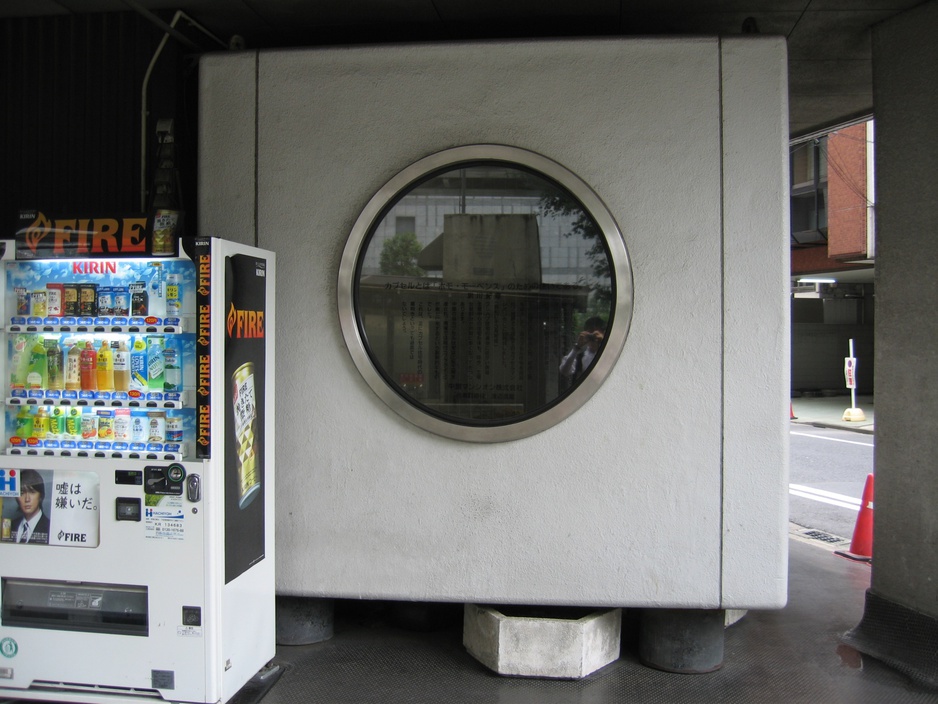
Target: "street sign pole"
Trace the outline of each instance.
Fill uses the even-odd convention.
[[[849,339],[849,355],[845,360],[845,365],[844,369],[846,386],[851,390],[851,408],[846,410],[843,416],[843,421],[861,421],[865,420],[865,415],[862,410],[856,407],[856,365],[857,361],[854,355],[854,339]]]

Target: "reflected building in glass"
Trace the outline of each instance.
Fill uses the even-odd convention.
[[[613,325],[615,289],[612,264],[605,238],[593,218],[570,192],[544,176],[511,164],[467,164],[429,176],[393,199],[374,224],[360,251],[357,274],[356,307],[361,335],[370,359],[388,384],[413,405],[450,423],[489,426],[515,422],[553,407],[584,378],[560,373],[561,360],[573,349],[586,319],[602,318],[606,325]],[[590,364],[603,353],[600,346]]]

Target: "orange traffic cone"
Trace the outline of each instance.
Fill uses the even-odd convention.
[[[793,420],[798,418],[794,415],[793,408],[793,404],[790,403],[790,420]]]
[[[837,551],[836,554],[858,561],[871,562],[872,556],[873,525],[874,487],[873,474],[868,474],[862,496],[862,503],[859,511],[849,552],[845,551]]]

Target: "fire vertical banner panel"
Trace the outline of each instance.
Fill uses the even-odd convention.
[[[225,301],[226,323],[225,366],[226,391],[225,422],[225,493],[226,515],[225,548],[225,583],[230,582],[264,557],[265,535],[264,498],[264,416],[258,410],[257,399],[265,399],[265,335],[264,322],[266,306],[267,262],[263,259],[245,255],[225,257]]]

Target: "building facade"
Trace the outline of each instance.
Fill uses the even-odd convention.
[[[849,352],[849,341],[853,338],[858,361],[858,392],[873,393],[874,259],[873,122],[869,121],[848,126],[824,136],[792,145],[790,157],[792,244],[791,266],[792,284],[792,391],[801,394],[829,394],[846,393],[843,374],[843,359]]]

